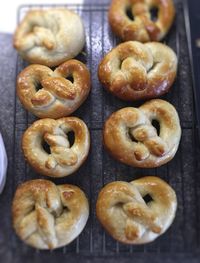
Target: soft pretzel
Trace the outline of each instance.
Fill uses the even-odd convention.
[[[119,36],[123,41],[132,40],[136,40],[142,42],[159,41],[165,37],[169,30],[174,20],[175,14],[175,10],[173,0],[112,0],[112,2],[109,11],[109,22],[115,34]],[[158,11],[156,20],[151,17],[151,9],[157,9]],[[132,18],[127,15],[131,12]]]
[[[137,108],[130,107],[119,110],[111,115],[108,119],[105,124],[103,133],[104,143],[106,147],[113,157],[126,164],[136,167],[149,168],[158,167],[170,161],[174,156],[178,148],[181,136],[181,129],[178,115],[174,107],[169,103],[163,100],[156,99],[145,103],[141,107]],[[160,127],[160,131],[157,131],[153,124],[152,124],[154,120],[158,122]]]
[[[67,116],[74,112],[84,101],[87,97],[89,93],[90,89],[90,74],[87,68],[84,64],[79,61],[75,60],[70,60],[65,62],[58,67],[53,71],[49,68],[45,66],[41,65],[31,65],[24,69],[19,75],[17,79],[17,93],[20,100],[24,107],[31,112],[37,116],[41,118],[58,118]],[[66,78],[72,77],[71,81]],[[38,91],[38,86],[40,88]]]
[[[75,13],[65,8],[37,10],[32,10],[28,12],[18,27],[15,33],[14,38],[14,47],[18,50],[22,57],[32,63],[36,63],[45,65],[50,66],[54,66],[58,65],[67,60],[73,58],[80,53],[84,46],[85,42],[85,36],[84,27],[81,18]]]
[[[31,180],[33,181],[28,181],[19,186],[14,197],[12,206],[13,226],[18,236],[26,243],[31,246],[41,249],[53,249],[67,245],[71,242],[81,233],[85,226],[89,215],[89,208],[88,201],[84,193],[76,186],[66,184],[57,186],[53,183],[47,180]]]
[[[110,183],[103,188],[99,194],[96,206],[97,217],[103,226],[113,238],[121,242],[129,244],[142,244],[150,242],[154,240],[168,229],[172,223],[177,209],[177,201],[175,192],[166,182],[156,177],[148,176],[128,183],[126,182],[118,181]],[[145,197],[150,199],[146,201]]]
[[[37,172],[47,176],[56,177],[63,177],[69,175],[73,173],[80,167],[87,157],[89,151],[90,143],[90,138],[88,129],[85,123],[81,120],[75,117],[67,117],[56,120],[50,119],[42,119],[34,122],[25,132],[22,139],[22,148],[26,159],[30,164]],[[69,131],[74,133],[74,140],[73,145],[71,145],[68,136]],[[50,152],[44,147],[45,143],[49,146]]]
[[[124,100],[137,100],[155,98],[167,93],[175,80],[177,69],[177,59],[176,55],[172,49],[165,45],[160,43],[154,42],[144,44],[134,41],[130,41],[121,44],[114,48],[104,57],[99,66],[98,75],[101,82],[112,94]]]

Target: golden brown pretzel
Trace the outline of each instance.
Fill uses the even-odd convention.
[[[110,183],[103,188],[99,194],[96,206],[97,217],[103,226],[113,238],[121,242],[129,244],[142,244],[150,242],[154,240],[166,231],[172,223],[176,213],[177,203],[176,194],[170,186],[162,180],[156,177],[148,176],[128,183],[126,182],[118,181]],[[152,198],[149,202],[145,201],[145,196],[148,196]]]
[[[90,74],[86,66],[82,62],[75,60],[70,60],[65,62],[58,67],[53,71],[49,68],[45,66],[39,65],[31,65],[25,68],[19,75],[17,79],[17,93],[20,100],[24,107],[31,112],[37,116],[41,118],[58,118],[67,116],[74,112],[80,105],[84,102],[88,95],[90,90]],[[69,77],[72,77],[72,81],[68,80]],[[41,89],[37,90],[39,86]]]
[[[85,43],[85,36],[84,27],[81,18],[75,13],[65,8],[52,8],[54,9],[36,10],[32,10],[28,12],[18,27],[15,33],[14,38],[14,47],[18,50],[22,57],[30,62],[44,65],[49,66],[54,66],[58,65],[67,60],[73,58],[81,52]]]
[[[104,57],[99,66],[98,75],[101,82],[112,94],[124,100],[137,100],[155,98],[167,93],[175,80],[177,69],[177,59],[176,55],[171,48],[161,43],[153,42],[144,44],[134,41],[130,41],[121,44],[114,48]]]
[[[175,10],[173,0],[112,0],[112,2],[109,11],[109,22],[115,34],[119,36],[123,41],[132,40],[136,40],[142,42],[156,41],[160,41],[168,32],[174,20]],[[151,8],[158,8],[158,17],[154,22],[151,18]],[[127,14],[127,11],[131,13],[133,17],[133,21]]]
[[[68,244],[71,242],[81,233],[85,226],[89,215],[89,207],[87,199],[84,193],[76,186],[66,184],[57,186],[53,183],[47,180],[31,180],[33,181],[28,181],[19,186],[15,194],[13,201],[12,208],[13,226],[18,236],[26,243],[31,246],[41,249],[54,249]]]
[[[178,148],[181,136],[181,129],[178,115],[174,107],[169,103],[163,100],[156,99],[147,102],[138,108],[128,107],[130,108],[124,108],[112,114],[108,119],[105,124],[103,133],[104,143],[106,147],[113,157],[126,164],[136,167],[149,168],[158,167],[170,161],[174,156]],[[156,129],[152,124],[153,119],[159,122],[160,128],[159,135]]]
[[[22,139],[22,148],[26,159],[30,164],[37,172],[47,176],[56,177],[63,177],[69,175],[73,173],[80,167],[87,157],[89,151],[90,143],[90,138],[88,129],[85,123],[81,120],[75,117],[67,117],[56,120],[50,119],[42,119],[34,122],[25,132]],[[68,134],[70,131],[74,132],[74,137],[75,137],[73,145],[70,145]],[[50,152],[48,153],[43,146],[45,141],[50,147]]]

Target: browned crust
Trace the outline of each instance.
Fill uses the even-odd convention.
[[[91,86],[90,75],[89,71],[85,65],[81,62],[76,60],[69,60],[60,65],[54,72],[49,68],[45,66],[39,65],[31,65],[27,67],[18,75],[17,82],[17,94],[21,102],[26,109],[31,112],[35,115],[40,118],[53,118],[55,119],[68,116],[78,109],[82,103],[86,100],[90,91]],[[51,104],[45,108],[45,106],[51,100],[51,96],[56,99],[58,98],[64,101],[69,101],[68,105],[61,102],[57,104],[55,100],[53,104]],[[74,83],[69,82],[64,78],[70,76],[73,75],[74,79]],[[38,84],[42,85],[42,89],[36,92],[36,85]],[[44,109],[35,107],[37,106],[44,106]],[[74,102],[72,105],[72,100]]]
[[[159,178],[154,176],[148,176],[129,182],[131,183],[120,181],[112,182],[104,186],[101,190],[98,195],[96,206],[96,214],[98,219],[107,232],[115,239],[125,244],[141,244],[139,238],[138,234],[137,229],[132,227],[128,228],[128,225],[124,230],[124,234],[122,231],[120,236],[118,231],[115,227],[109,215],[108,214],[108,210],[112,209],[112,204],[114,207],[114,201],[117,204],[121,202],[123,197],[123,200],[127,199],[127,203],[133,202],[137,202],[136,200],[134,201],[134,191],[132,186],[145,188],[146,192],[156,197],[163,206],[167,208],[174,206],[175,207],[174,212],[176,211],[177,201],[176,195],[173,189],[166,182]],[[147,217],[144,221],[149,222],[145,220],[151,221],[155,219],[153,214],[149,210],[149,213],[145,214],[140,214],[140,204],[138,203],[133,211],[128,211],[132,214],[134,213],[136,217],[138,216]],[[159,235],[163,232],[162,228],[158,227],[153,227],[153,231]],[[113,221],[117,221],[119,219],[113,216]],[[151,240],[142,243],[147,243],[153,240]],[[126,204],[126,201],[120,205]],[[131,197],[133,198],[131,201]],[[118,227],[120,228],[120,224]]]
[[[40,161],[40,157],[33,154],[33,150],[31,146],[32,141],[35,135],[36,134],[44,138],[45,133],[49,133],[52,134],[54,129],[62,123],[68,123],[72,127],[75,134],[75,142],[73,142],[77,144],[77,147],[82,146],[87,141],[89,147],[85,149],[85,151],[79,164],[70,174],[74,174],[83,164],[86,160],[88,156],[90,148],[90,134],[87,127],[85,123],[78,118],[74,117],[66,117],[56,120],[50,119],[43,119],[35,121],[24,133],[22,137],[22,149],[26,160],[34,169],[34,170],[43,175],[51,177],[61,177],[69,175],[69,174],[64,175],[60,175],[59,172],[54,171],[54,169],[48,169],[44,166],[43,162]]]
[[[37,205],[40,205],[42,209],[37,211],[37,222],[42,228],[46,228],[48,224],[48,219],[42,215],[44,209],[51,208],[47,213],[51,213],[52,207],[58,208],[60,202],[61,208],[60,213],[62,212],[62,207],[66,207],[69,205],[70,211],[73,215],[70,225],[68,221],[68,226],[74,228],[73,224],[76,224],[76,220],[78,222],[83,215],[87,218],[89,209],[88,201],[83,191],[78,187],[74,185],[66,184],[60,185],[56,185],[52,182],[47,180],[39,179],[33,180],[27,181],[18,186],[13,199],[12,204],[12,220],[13,226],[18,236],[26,243],[34,247],[42,249],[47,249],[43,247],[39,247],[40,245],[33,241],[31,242],[25,239],[24,238],[24,233],[29,231],[29,225],[21,225],[23,219],[30,213],[35,210]],[[49,249],[54,249],[61,244],[48,244]],[[66,226],[63,226],[63,231],[66,231]],[[68,242],[68,238],[66,235],[66,245]],[[55,215],[53,212],[52,214],[54,217]],[[59,217],[61,214],[57,214]],[[56,237],[59,239],[59,236]]]
[[[99,65],[98,70],[98,77],[103,86],[111,93],[122,100],[129,101],[145,100],[159,97],[169,92],[175,80],[177,72],[177,59],[175,54],[170,48],[163,44],[155,42],[151,42],[151,46],[157,46],[158,49],[163,50],[163,54],[168,49],[168,55],[163,55],[162,62],[162,68],[159,72],[157,71],[150,77],[148,76],[148,72],[144,72],[144,70],[138,65],[140,62],[130,65],[129,71],[117,68],[117,64],[120,60],[124,61],[128,61],[128,59],[135,56],[137,61],[137,56],[142,60],[146,53],[147,49],[146,48],[148,44],[144,44],[144,51],[139,50],[139,54],[137,48],[138,42],[129,41],[121,44],[111,50],[102,60]],[[113,77],[117,74],[118,77]],[[119,72],[121,74],[119,77]],[[115,66],[115,69],[112,67]]]
[[[172,160],[177,151],[181,135],[181,130],[178,116],[176,111],[174,107],[170,104],[162,100],[156,99],[145,103],[138,109],[144,112],[152,114],[157,117],[154,119],[160,119],[171,133],[169,136],[168,140],[170,140],[170,136],[174,136],[174,144],[170,147],[166,153],[163,153],[162,146],[159,150],[156,139],[154,141],[152,137],[148,142],[148,137],[143,141],[139,142],[143,144],[150,150],[149,154],[155,157],[154,159],[149,158],[150,156],[143,160],[138,158],[138,155],[140,158],[140,151],[136,157],[136,146],[132,145],[131,148],[127,143],[121,136],[120,126],[122,122],[126,127],[127,123],[132,123],[136,122],[140,118],[139,113],[133,112],[134,108],[124,108],[113,113],[111,115],[106,121],[104,125],[103,132],[103,142],[104,146],[110,155],[119,161],[123,163],[134,167],[149,168],[159,167],[163,165]],[[155,153],[159,154],[157,157]]]
[[[134,40],[142,42],[156,41],[160,41],[168,32],[171,27],[174,20],[175,14],[175,9],[174,5],[173,0],[156,0],[152,1],[152,7],[156,7],[159,9],[158,16],[158,20],[154,23],[150,18],[150,13],[145,11],[151,7],[147,5],[144,0],[133,0],[135,1],[127,0],[112,0],[110,7],[108,16],[110,25],[114,33],[122,39],[123,41]],[[130,20],[126,14],[126,8],[131,8],[134,15],[134,21]]]

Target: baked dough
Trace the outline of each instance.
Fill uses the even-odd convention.
[[[119,110],[111,115],[106,122],[103,131],[104,144],[109,153],[119,161],[131,166],[145,168],[149,168],[158,167],[170,161],[176,153],[178,148],[181,136],[181,130],[179,118],[176,109],[171,104],[166,101],[157,99],[145,103],[141,107],[137,108],[130,107]],[[153,125],[153,121],[158,121],[158,130]]]
[[[39,249],[53,249],[67,245],[71,242],[81,233],[85,226],[89,215],[89,208],[88,201],[84,193],[77,186],[65,184],[57,186],[53,183],[47,180],[32,180],[24,183],[18,187],[13,200],[12,209],[13,225],[17,234],[23,241],[29,245]]]
[[[129,244],[143,244],[148,243],[154,240],[166,231],[172,223],[174,219],[177,207],[177,201],[175,192],[166,182],[156,177],[148,176],[128,183],[126,182],[118,181],[110,183],[103,188],[99,194],[97,201],[96,208],[97,217],[103,226],[113,238],[121,242]],[[147,196],[150,200],[145,201]]]
[[[19,25],[14,35],[14,46],[18,51],[22,57],[31,63],[35,63],[44,65],[52,67],[58,65],[67,60],[73,58],[79,54],[83,48],[85,43],[85,35],[84,26],[82,21],[80,17],[75,13],[65,8],[53,8],[55,9],[33,10],[29,11]]]
[[[177,71],[177,57],[173,50],[169,47],[161,43],[153,42],[144,44],[134,41],[130,41],[121,44],[114,48],[104,57],[99,66],[98,75],[101,82],[112,94],[124,100],[129,100],[131,101],[148,99],[152,98],[156,98],[168,92],[172,85],[175,79]]]
[[[50,119],[42,119],[34,122],[25,132],[22,139],[22,147],[24,154],[25,158],[29,163],[37,172],[47,176],[56,177],[63,177],[71,174],[75,172],[83,163],[86,159],[89,151],[90,143],[90,137],[88,129],[85,123],[81,120],[75,117],[67,117],[56,120]],[[69,132],[74,132],[74,141],[70,146]]]
[[[165,37],[171,27],[174,20],[175,14],[175,8],[172,0],[112,0],[112,2],[109,11],[109,22],[115,34],[119,36],[123,41],[132,40],[136,40],[142,42],[159,41]],[[151,17],[151,10],[157,10],[157,17]],[[129,12],[132,17],[127,16]]]
[[[88,95],[90,90],[90,74],[87,68],[84,64],[79,61],[75,60],[70,60],[65,62],[59,66],[53,71],[49,68],[45,66],[41,65],[31,65],[25,68],[19,75],[17,79],[17,93],[19,98],[21,102],[27,110],[31,112],[40,118],[59,118],[67,116],[71,114],[84,102]],[[66,78],[71,77],[71,80]],[[40,88],[38,91],[38,86]]]

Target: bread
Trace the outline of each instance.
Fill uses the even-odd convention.
[[[136,40],[141,42],[158,41],[162,40],[168,32],[171,27],[174,20],[175,14],[175,8],[172,0],[123,0],[112,0],[111,5],[109,11],[109,22],[111,27],[115,34],[125,41],[130,40]],[[154,11],[156,16],[154,18],[151,13]],[[156,15],[156,9],[157,11],[157,17]]]
[[[17,79],[17,93],[20,100],[24,107],[35,115],[40,118],[59,118],[67,116],[71,114],[84,102],[88,95],[90,90],[90,74],[86,66],[82,62],[75,60],[70,60],[65,62],[59,66],[53,71],[48,67],[41,65],[31,65],[25,68],[19,75]],[[67,78],[71,77],[71,80],[67,79]]]
[[[177,57],[173,50],[169,47],[161,43],[153,42],[144,44],[134,41],[130,41],[121,44],[114,48],[104,57],[99,66],[98,73],[99,79],[109,92],[121,99],[132,101],[156,98],[168,92],[172,85],[175,79],[177,71]]]
[[[56,120],[50,119],[42,119],[34,122],[25,132],[22,139],[22,147],[25,158],[28,162],[37,172],[47,176],[56,177],[63,177],[71,174],[75,172],[83,163],[86,159],[89,151],[90,143],[90,137],[88,129],[85,123],[81,120],[75,117],[67,117]],[[72,141],[70,146],[70,141],[69,132],[72,132],[74,135],[74,141]]]
[[[97,217],[103,226],[113,238],[123,243],[130,244],[143,244],[148,243],[154,240],[166,231],[172,223],[177,209],[177,202],[176,195],[172,188],[164,181],[156,177],[149,176],[130,182],[131,183],[119,181],[110,183],[103,188],[100,192],[97,200],[96,209]]]
[[[111,155],[119,161],[131,166],[145,168],[149,168],[158,167],[172,160],[178,148],[181,136],[181,129],[178,115],[174,107],[166,101],[157,99],[145,103],[141,107],[137,108],[130,107],[119,110],[111,115],[106,122],[104,128],[103,133],[104,145]],[[159,126],[156,128],[153,121],[157,121]]]
[[[12,209],[13,226],[17,234],[23,241],[29,245],[39,249],[53,249],[67,245],[71,242],[81,233],[85,226],[89,215],[89,207],[87,199],[84,193],[76,186],[66,184],[57,186],[53,183],[47,180],[32,180],[24,183],[18,187],[13,200]]]
[[[82,50],[84,46],[85,42],[85,35],[84,26],[82,21],[80,17],[75,13],[65,8],[54,8],[50,9],[41,9],[28,11],[21,23],[19,25],[14,35],[14,46],[23,58],[32,63],[40,64],[52,67],[58,65],[67,60],[73,58],[79,54]]]

